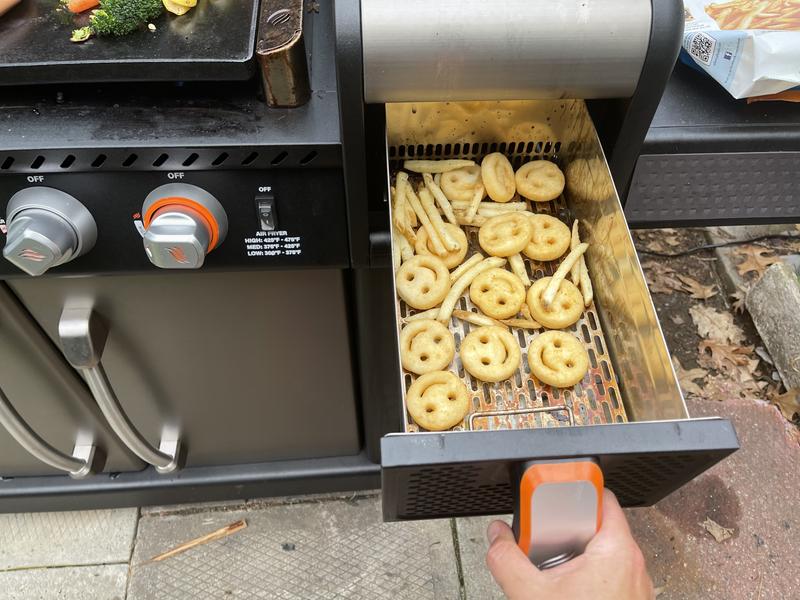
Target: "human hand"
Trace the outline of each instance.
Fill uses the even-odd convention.
[[[503,521],[495,521],[490,524],[487,533],[490,544],[486,559],[487,564],[494,578],[510,600],[652,600],[655,596],[653,585],[647,572],[644,557],[632,536],[625,516],[613,492],[604,490],[601,528],[587,546],[583,554],[559,566],[542,571],[535,567],[518,546],[510,528]]]

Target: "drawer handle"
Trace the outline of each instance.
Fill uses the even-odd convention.
[[[65,307],[60,318],[58,330],[64,354],[71,365],[83,374],[94,398],[110,426],[122,442],[136,455],[144,461],[154,466],[158,473],[168,473],[177,470],[180,451],[180,437],[177,428],[169,426],[163,428],[159,449],[154,448],[134,426],[125,412],[112,388],[101,361],[108,334],[108,329],[91,307]]]
[[[520,548],[538,568],[544,569],[555,567],[582,553],[601,525],[602,505],[604,482],[602,471],[594,458],[540,460],[527,462],[517,468],[517,490],[512,528]]]
[[[0,423],[17,442],[33,456],[42,462],[54,468],[67,472],[72,477],[77,479],[85,477],[92,473],[95,456],[95,447],[91,434],[79,432],[75,444],[72,455],[68,455],[53,447],[39,436],[25,421],[12,405],[4,392],[0,388]]]

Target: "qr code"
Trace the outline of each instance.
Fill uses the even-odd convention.
[[[689,51],[690,55],[706,65],[710,65],[714,52],[716,44],[716,40],[709,36],[701,32],[694,35],[691,39]]]

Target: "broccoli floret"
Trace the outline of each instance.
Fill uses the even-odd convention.
[[[119,36],[127,35],[161,14],[163,10],[162,0],[100,0],[100,7],[93,12],[90,21],[90,26],[94,33],[101,36],[106,36],[110,35]]]

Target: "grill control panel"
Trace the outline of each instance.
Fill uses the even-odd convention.
[[[172,270],[293,268],[307,266],[346,267],[349,263],[345,197],[341,169],[332,168],[304,169],[128,172],[10,173],[0,176],[0,243],[6,259],[0,261],[0,277],[127,272]]]

